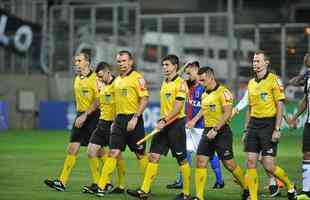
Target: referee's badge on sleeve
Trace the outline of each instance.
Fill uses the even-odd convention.
[[[226,91],[223,92],[225,100],[225,101],[230,102],[228,101],[232,101],[232,94],[230,92]]]
[[[282,81],[280,80],[282,79],[277,78],[277,83],[279,87],[280,90],[284,90],[284,86]]]
[[[147,89],[146,84],[146,82],[144,78],[140,77],[138,80],[139,84],[139,89],[142,90],[146,90]]]

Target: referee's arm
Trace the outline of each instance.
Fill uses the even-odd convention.
[[[95,100],[87,110],[81,115],[76,119],[75,123],[75,127],[80,128],[81,128],[86,120],[88,115],[89,115],[95,111],[99,108],[99,100],[97,97]]]
[[[146,108],[149,101],[149,97],[148,96],[144,96],[140,98],[140,102],[138,107],[136,115],[137,114],[139,116],[141,116],[143,113],[145,109]]]
[[[231,105],[225,105],[221,108],[223,109],[223,114],[220,120],[219,121],[219,122],[215,127],[216,130],[218,130],[222,128],[222,125],[223,127],[226,123],[227,125],[228,120],[231,118],[233,106]]]
[[[86,115],[90,115],[91,114],[99,108],[99,98],[97,97],[94,102],[93,102],[89,108],[90,109],[88,109],[84,112]]]
[[[275,125],[274,130],[280,130],[281,124],[283,118],[283,114],[284,104],[283,100],[278,100],[276,106],[277,104],[277,108],[276,121]]]

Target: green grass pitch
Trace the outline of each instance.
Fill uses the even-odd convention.
[[[26,131],[12,130],[5,132],[0,132],[0,200],[15,200],[19,199],[28,200],[60,200],[95,199],[99,198],[92,195],[81,193],[81,187],[91,182],[90,174],[88,166],[87,157],[85,148],[81,148],[78,159],[70,177],[66,192],[59,192],[53,191],[44,185],[43,180],[47,178],[56,178],[59,174],[61,170],[65,156],[68,139],[68,132],[64,131],[45,131],[41,130],[31,131]],[[300,189],[301,175],[301,135],[295,131],[288,134],[284,134],[280,142],[277,161],[281,167],[285,169],[291,179],[298,184]],[[181,191],[167,190],[164,185],[173,181],[178,167],[175,161],[170,155],[161,159],[158,176],[150,189],[154,195],[152,199],[159,200],[165,200],[174,199],[175,195]],[[211,190],[214,182],[214,176],[211,170],[208,170],[208,180],[206,186],[206,196],[208,200],[236,200],[240,199],[241,191],[239,187],[233,182],[230,174],[223,168],[225,187],[223,190]],[[126,168],[126,184],[128,188],[134,189],[138,187],[140,182],[138,164],[133,154],[127,151],[125,154]],[[236,136],[234,140],[235,157],[238,163],[243,167],[245,166],[244,154],[240,142],[240,137]],[[269,182],[261,167],[259,167],[260,183],[260,193],[262,196],[267,195],[267,190],[263,187]],[[126,195],[107,195],[102,199],[113,200],[121,200],[134,199]],[[277,199],[286,199],[286,189],[282,189],[281,194]],[[194,178],[192,175],[191,191],[194,195]],[[264,200],[270,198],[264,197],[260,197]],[[191,174],[194,175],[194,169]]]

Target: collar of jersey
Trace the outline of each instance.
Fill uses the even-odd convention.
[[[123,76],[123,77],[128,76],[135,70],[133,69],[131,69],[128,73]]]
[[[216,86],[211,90],[206,90],[205,92],[208,94],[212,93],[212,92],[217,90],[220,85],[219,83],[216,83]]]
[[[88,77],[86,78],[90,77],[93,72],[91,69],[90,72],[85,76],[81,75],[80,77],[81,79],[84,78]]]
[[[112,80],[108,83],[107,84],[107,85],[111,85],[115,79],[115,78],[112,74]]]
[[[179,75],[177,74],[169,81],[172,82],[177,79]],[[167,77],[165,81],[168,82],[168,81]]]
[[[264,76],[263,78],[259,79],[258,78],[256,74],[255,76],[255,80],[256,82],[260,82],[261,80],[266,79],[269,74],[269,71],[267,71],[267,72]]]

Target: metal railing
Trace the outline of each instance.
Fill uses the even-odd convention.
[[[94,53],[93,58],[95,63],[102,60],[97,59],[96,54],[101,54],[101,59],[111,63],[113,59],[112,55],[116,53],[117,48],[123,40],[123,44],[127,40],[126,48],[132,48],[135,54],[139,46],[140,31],[140,21],[137,19],[140,14],[140,8],[138,3],[120,3],[118,4],[83,5],[69,6],[53,6],[50,11],[49,20],[50,21],[49,28],[49,71],[52,73],[64,71],[72,72],[72,65],[71,61],[72,57],[81,46],[84,45],[88,48],[92,49]]]
[[[17,0],[8,0],[1,4],[2,8],[8,9],[11,13],[42,25],[41,56],[28,54],[23,58],[0,48],[0,72],[5,73],[23,73],[27,74],[44,72],[51,74],[59,72],[72,72],[71,59],[76,52],[82,48],[91,48],[95,52],[94,64],[102,60],[113,63],[115,53],[120,49],[127,49],[134,53],[138,66],[157,88],[159,77],[154,77],[155,72],[160,77],[160,58],[167,53],[177,53],[183,62],[190,56],[201,61],[201,65],[209,65],[219,68],[219,73],[224,73],[227,81],[230,85],[233,81],[235,86],[244,81],[243,76],[251,71],[251,52],[258,48],[264,49],[271,57],[273,69],[285,80],[298,73],[302,65],[302,58],[305,53],[310,51],[310,35],[305,33],[304,29],[310,25],[305,23],[275,24],[233,24],[233,15],[230,1],[228,1],[228,8],[226,12],[210,13],[162,14],[142,15],[139,3],[98,4],[94,5],[63,5],[50,7],[48,15],[47,5],[45,1],[27,1],[21,6],[16,6]],[[176,41],[166,43],[167,49],[154,46],[148,51],[146,44],[152,45],[153,40],[161,43],[169,37]],[[145,60],[148,52],[156,56],[151,63]],[[185,42],[192,36],[192,46],[187,48]],[[246,60],[249,67],[239,67],[245,65]],[[197,44],[197,39],[201,38],[201,43]],[[225,68],[218,67],[225,63]]]

